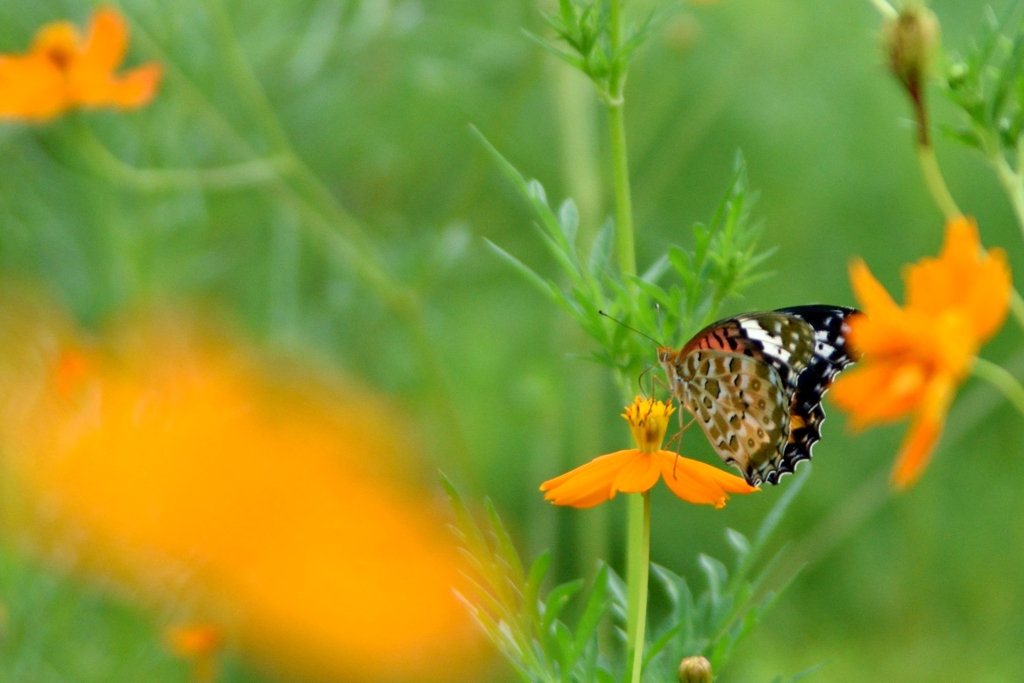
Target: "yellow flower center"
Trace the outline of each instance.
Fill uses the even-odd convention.
[[[627,420],[639,450],[644,453],[653,453],[661,449],[662,443],[668,427],[669,418],[675,409],[671,404],[651,398],[643,398],[638,396],[633,403],[625,408],[626,412],[622,416]]]

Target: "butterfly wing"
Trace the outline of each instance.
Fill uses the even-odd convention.
[[[701,349],[711,349],[747,355],[767,363],[773,367],[784,385],[795,391],[798,377],[811,361],[814,353],[814,328],[809,322],[798,316],[778,311],[746,313],[714,323],[695,335],[682,350],[682,355]]]
[[[696,391],[696,402],[687,400],[684,405],[698,409],[708,400],[715,401],[701,385],[701,362],[690,364],[690,356],[712,352],[746,357],[755,361],[755,365],[742,364],[743,372],[772,382],[779,392],[761,396],[769,407],[774,401],[787,417],[782,421],[769,414],[770,422],[782,429],[782,439],[771,439],[776,451],[769,454],[766,444],[751,451],[742,448],[757,432],[750,433],[746,428],[745,410],[732,398],[730,405],[739,410],[742,433],[736,435],[742,457],[738,457],[726,433],[707,408],[711,422],[706,424],[702,415],[695,412],[713,445],[725,461],[738,466],[749,482],[757,484],[764,480],[775,485],[781,475],[794,471],[797,462],[811,458],[811,448],[820,438],[820,430],[825,416],[821,405],[822,397],[837,374],[855,360],[846,346],[847,318],[857,311],[844,307],[812,305],[742,315],[717,322],[698,333],[680,352],[676,375],[682,380],[688,368],[693,368],[692,379],[680,381],[682,386],[673,389],[680,400]],[[766,376],[765,369],[755,370],[757,362],[771,370]],[[716,438],[709,430],[712,425],[722,436]],[[713,371],[718,367],[712,364],[707,367]]]
[[[789,431],[788,401],[786,391],[779,375],[770,364],[748,355],[711,349],[691,351],[684,357],[679,373],[684,389],[684,407],[695,416],[715,450],[725,462],[738,468],[750,484],[757,485],[771,477],[780,467]]]
[[[811,448],[821,439],[821,426],[825,418],[822,402],[825,393],[839,372],[857,360],[852,350],[847,347],[848,318],[857,311],[853,308],[819,305],[812,305],[782,309],[778,312],[799,317],[812,326],[815,338],[814,351],[808,366],[798,377],[797,386],[790,403],[791,426],[779,473],[792,472],[797,462],[811,458]]]

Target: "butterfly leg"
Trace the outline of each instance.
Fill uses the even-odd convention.
[[[692,418],[685,426],[682,423],[682,411],[680,411],[680,430],[669,441],[670,446],[674,440],[676,443],[676,458],[673,467],[673,478],[675,478],[678,461],[681,456],[680,452],[681,444],[681,438],[686,429],[693,425],[696,420],[696,417]]]

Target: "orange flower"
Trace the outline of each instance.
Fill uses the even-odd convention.
[[[980,347],[1000,329],[1008,313],[1012,281],[1005,253],[1000,248],[983,251],[974,219],[960,217],[947,222],[944,247],[938,258],[925,258],[904,270],[907,305],[900,308],[859,258],[850,267],[853,290],[864,312],[850,319],[849,343],[864,355],[860,367],[840,377],[833,388],[833,399],[850,414],[854,426],[859,429],[911,415],[912,422],[901,447],[892,476],[893,482],[902,489],[914,484],[926,467],[943,428],[946,415],[959,385],[969,373]]]
[[[94,108],[107,106],[123,109],[134,109],[147,103],[152,99],[163,72],[159,64],[148,64],[119,75],[113,73],[123,60],[127,49],[128,29],[124,18],[112,7],[101,7],[94,13],[88,36],[83,39],[74,25],[66,21],[58,21],[43,26],[38,32],[28,53],[23,55],[0,55],[0,119],[7,118],[43,121],[53,118],[74,107]]]
[[[199,333],[183,318],[132,321],[86,345],[68,324],[39,307],[17,307],[0,300],[0,472],[5,482],[0,513],[4,538],[16,538],[45,557],[124,587],[160,612],[188,610],[187,618],[202,626],[167,633],[169,646],[201,671],[211,670],[219,643],[230,642],[250,657],[291,674],[363,681],[455,682],[474,679],[483,649],[476,628],[451,589],[460,584],[461,561],[429,496],[406,475],[415,469],[416,454],[399,436],[400,416],[365,390],[346,389],[336,379],[265,364],[243,347]]]
[[[724,506],[729,493],[750,493],[757,490],[742,479],[702,462],[680,457],[675,452],[660,450],[674,406],[661,401],[637,397],[622,416],[628,421],[638,447],[601,456],[565,474],[543,483],[539,489],[546,492],[545,498],[555,504],[583,508],[592,507],[614,498],[617,492],[632,493],[648,491],[663,477],[667,486],[682,500],[696,504],[708,504],[720,508]]]

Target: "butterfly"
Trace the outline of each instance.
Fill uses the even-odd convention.
[[[657,358],[667,377],[673,398],[698,421],[715,450],[727,464],[737,467],[749,484],[777,483],[782,474],[793,472],[798,462],[811,458],[811,448],[821,437],[821,426],[825,417],[821,399],[838,373],[856,360],[853,350],[847,347],[848,318],[858,312],[851,308],[823,305],[808,305],[770,311],[746,313],[716,322],[697,333],[680,351],[659,346]]]

